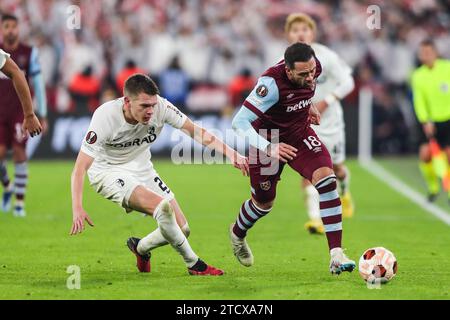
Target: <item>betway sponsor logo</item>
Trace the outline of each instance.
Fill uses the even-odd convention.
[[[288,106],[286,110],[286,112],[291,112],[303,109],[309,107],[311,104],[312,103],[310,99],[306,100],[302,100],[298,103],[292,106]]]

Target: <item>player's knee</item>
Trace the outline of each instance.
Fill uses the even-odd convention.
[[[156,211],[164,212],[163,208],[162,207],[163,204],[162,203],[164,199],[161,197],[157,197],[159,198],[153,199],[150,201],[148,200],[143,202],[142,207],[144,213],[148,215],[155,216],[155,214],[158,212]]]
[[[187,221],[185,225],[181,227],[181,229],[186,238],[188,238],[190,234],[190,229],[188,224]]]
[[[344,164],[335,164],[333,167],[334,172],[337,178],[341,180],[345,179],[345,178],[347,174],[347,170]]]
[[[324,179],[332,175],[333,176],[336,178],[335,174],[332,168],[326,167],[322,167],[318,169],[317,169],[313,172],[312,179],[311,183],[315,186]]]
[[[27,159],[26,152],[24,147],[15,145],[12,149],[13,149],[13,161],[16,163],[21,163],[27,161]]]
[[[0,161],[4,160],[6,158],[7,150],[6,146],[2,145],[0,145]]]
[[[265,200],[259,201],[253,198],[252,197],[252,201],[255,206],[259,209],[266,211],[271,210],[271,209],[273,206],[274,200]]]
[[[315,187],[319,193],[320,194],[325,192],[324,188],[328,188],[327,189],[331,186],[334,186],[334,190],[337,186],[336,183],[337,179],[335,174],[334,173],[330,173],[330,174],[324,177],[315,183],[314,184]],[[332,190],[327,190],[330,191]]]

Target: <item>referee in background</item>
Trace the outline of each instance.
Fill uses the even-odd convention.
[[[423,132],[421,138],[419,150],[420,168],[427,185],[428,191],[428,198],[430,202],[434,201],[438,195],[440,190],[439,177],[432,163],[432,152],[430,140],[435,140],[446,155],[446,169],[441,178],[448,182],[450,178],[450,71],[450,60],[441,59],[433,42],[429,40],[425,40],[420,45],[418,57],[422,65],[413,72],[412,79],[412,87],[414,107],[416,115],[422,126]],[[447,189],[449,200],[450,205],[450,191]]]

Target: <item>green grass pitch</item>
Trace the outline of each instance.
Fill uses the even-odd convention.
[[[28,215],[25,219],[14,218],[11,213],[0,214],[0,299],[336,299],[449,299],[450,285],[450,233],[449,227],[395,192],[383,183],[369,175],[353,161],[349,161],[352,177],[352,191],[356,204],[356,214],[352,219],[344,220],[344,246],[348,255],[357,261],[364,250],[373,246],[383,246],[393,251],[398,260],[399,269],[396,277],[380,289],[369,290],[357,272],[334,277],[328,271],[329,258],[325,237],[308,235],[302,227],[307,218],[299,188],[299,177],[287,166],[279,184],[277,200],[271,213],[257,223],[249,233],[248,240],[255,256],[255,265],[250,268],[242,267],[233,256],[228,238],[228,227],[234,220],[243,201],[249,197],[249,178],[242,177],[239,171],[224,165],[192,165],[176,166],[167,161],[154,160],[155,168],[174,192],[189,222],[192,233],[189,240],[195,251],[207,262],[225,270],[226,274],[221,277],[193,277],[188,275],[182,259],[168,246],[153,251],[151,274],[139,274],[135,266],[135,259],[126,246],[128,236],[145,236],[157,226],[154,220],[136,213],[127,215],[116,205],[102,198],[86,183],[84,195],[84,207],[96,225],[73,237],[69,236],[71,221],[70,173],[74,162],[31,162],[26,208]],[[66,286],[69,265],[78,265],[81,271],[81,290],[69,290]]]

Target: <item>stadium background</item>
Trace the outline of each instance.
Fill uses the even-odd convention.
[[[261,1],[231,1],[219,0],[167,1],[163,0],[85,1],[28,1],[2,0],[0,7],[1,12],[12,12],[19,16],[22,40],[39,48],[49,105],[50,131],[36,150],[35,158],[73,157],[77,152],[91,112],[102,102],[120,96],[123,83],[128,75],[137,71],[148,73],[158,82],[162,94],[185,112],[197,119],[204,119],[208,126],[226,128],[233,113],[253,87],[256,77],[281,58],[287,44],[283,32],[284,20],[289,13],[301,11],[312,15],[318,22],[318,42],[331,46],[353,69],[357,87],[343,102],[347,129],[347,150],[349,154],[357,153],[358,107],[358,93],[361,87],[369,87],[374,94],[373,152],[381,154],[416,153],[418,127],[412,106],[409,79],[412,71],[417,65],[416,53],[418,45],[424,38],[433,38],[444,57],[450,58],[449,2],[433,0],[403,1]],[[366,27],[367,9],[372,3],[381,7],[381,29],[371,30]],[[81,8],[81,24],[79,29],[68,29],[67,23],[71,13],[67,8],[73,3]],[[169,139],[156,143],[154,153],[168,151],[173,144]]]
[[[233,113],[253,86],[257,76],[281,57],[287,44],[283,32],[284,20],[289,13],[300,11],[312,15],[318,23],[318,41],[332,47],[353,69],[357,88],[344,100],[348,155],[356,155],[358,151],[358,96],[361,88],[369,88],[373,93],[373,151],[381,165],[424,196],[425,190],[417,165],[418,126],[412,106],[409,78],[417,64],[416,53],[418,45],[425,38],[434,39],[443,57],[450,58],[450,3],[437,0],[345,1],[194,0],[190,1],[150,0],[67,1],[63,0],[0,0],[0,12],[14,13],[20,18],[21,40],[39,47],[49,106],[49,131],[36,146],[30,166],[30,181],[27,196],[27,218],[22,221],[7,214],[1,217],[0,298],[13,299],[71,298],[78,299],[138,298],[153,299],[365,299],[449,299],[450,274],[444,267],[450,263],[448,225],[431,216],[425,210],[386,186],[384,179],[370,174],[351,157],[348,162],[352,173],[352,189],[356,204],[356,217],[345,221],[344,242],[350,256],[355,259],[369,246],[382,245],[392,250],[399,260],[399,275],[385,290],[367,290],[358,275],[353,274],[335,279],[330,278],[324,239],[309,236],[302,228],[306,218],[297,176],[288,170],[284,173],[277,203],[271,215],[258,225],[249,237],[257,262],[254,268],[242,270],[231,254],[226,227],[235,219],[238,205],[248,196],[248,182],[227,166],[175,166],[168,160],[155,160],[155,166],[174,191],[188,218],[193,231],[190,242],[209,261],[225,269],[228,276],[218,280],[187,278],[178,259],[168,247],[158,250],[150,279],[136,273],[132,258],[126,250],[124,240],[131,234],[142,235],[149,232],[149,222],[142,223],[140,215],[121,216],[120,209],[100,197],[86,185],[84,204],[97,226],[74,238],[67,237],[71,221],[70,196],[70,172],[92,111],[101,103],[119,96],[121,85],[128,74],[139,71],[148,73],[157,80],[163,95],[191,116],[211,128],[228,128]],[[66,290],[66,267],[75,264],[82,269],[82,290]],[[370,30],[366,26],[369,4],[381,7],[381,29]],[[81,8],[81,29],[67,29],[68,7],[73,3]],[[152,152],[166,158],[171,148],[170,131],[166,129]],[[443,196],[437,204],[448,212],[447,200]]]

